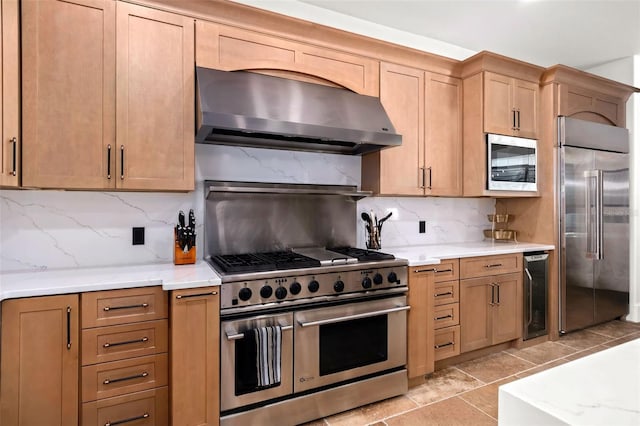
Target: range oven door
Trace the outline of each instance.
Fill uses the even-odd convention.
[[[288,313],[272,315],[265,315],[248,318],[221,321],[221,410],[223,411],[291,394],[293,390],[292,381],[293,368],[292,364],[293,356],[293,313]],[[269,326],[281,326],[280,360],[281,364],[281,383],[268,386],[258,387],[256,381],[256,364],[258,356],[256,350],[249,348],[252,342],[244,336],[244,332],[250,330]]]
[[[406,295],[391,298],[359,302],[295,312],[294,323],[294,336],[296,344],[294,370],[294,392],[300,392],[383,371],[406,365],[406,324],[407,310]]]

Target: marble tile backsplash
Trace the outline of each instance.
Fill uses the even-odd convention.
[[[197,247],[203,247],[204,179],[217,180],[360,185],[360,157],[326,154],[196,144],[196,190],[188,193],[103,192],[97,191],[9,190],[0,190],[0,272],[171,262],[173,258],[173,230],[179,210],[194,209],[198,230]],[[473,199],[370,197],[359,201],[357,209],[358,221],[358,244],[364,248],[364,225],[360,218],[360,212],[374,210],[380,218],[388,211],[395,212],[383,227],[382,248],[394,246],[481,240],[487,214],[493,211],[494,199]],[[132,227],[145,227],[145,244],[132,246]],[[418,220],[427,221],[427,233],[418,234]]]

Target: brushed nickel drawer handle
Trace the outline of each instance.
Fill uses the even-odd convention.
[[[109,347],[125,345],[129,344],[142,343],[149,341],[148,337],[142,337],[144,338],[133,340],[120,342],[112,343],[104,343],[103,346],[105,348],[109,348]]]
[[[427,269],[417,269],[413,271],[416,273],[431,272],[435,272],[438,270],[435,268],[431,268]]]
[[[142,373],[130,376],[122,377],[123,378],[109,379],[105,379],[103,382],[104,385],[106,385],[120,382],[130,380],[147,377],[149,374],[146,372],[142,372]]]
[[[197,297],[201,297],[213,295],[217,295],[218,293],[217,291],[213,291],[211,292],[194,294],[180,295],[176,295],[176,299],[190,298]]]
[[[140,304],[133,305],[115,306],[113,307],[107,306],[102,309],[106,312],[113,310],[130,309],[141,308],[145,308],[149,307],[149,303],[144,303]]]
[[[435,272],[438,273],[451,272],[454,270],[450,269],[438,270],[436,268]]]
[[[453,295],[453,292],[449,291],[448,292],[442,293],[437,293],[436,292],[435,297],[439,297]]]
[[[441,320],[450,318],[452,319],[453,317],[450,313],[449,315],[438,317],[433,318],[436,320]]]
[[[150,417],[150,415],[149,414],[145,412],[145,413],[139,416],[134,417],[116,421],[112,422],[111,421],[107,421],[104,425],[105,426],[114,426],[139,420],[145,419]]]
[[[439,345],[434,345],[435,349],[438,349],[443,348],[449,346],[453,346],[454,344],[454,342],[449,342]]]
[[[499,263],[495,264],[493,264],[485,265],[485,268],[489,268],[500,267],[504,265],[500,263]]]
[[[12,143],[12,171],[9,173],[13,176],[17,176],[17,139],[18,138],[14,137],[9,141]]]

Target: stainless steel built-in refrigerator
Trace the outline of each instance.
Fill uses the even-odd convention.
[[[559,239],[560,257],[559,263],[560,279],[560,332],[566,332],[583,328],[628,314],[629,294],[629,137],[627,129],[559,116],[558,122],[559,142],[558,174],[560,219]]]

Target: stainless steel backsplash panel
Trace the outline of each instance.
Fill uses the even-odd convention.
[[[205,256],[283,250],[296,247],[341,246],[356,246],[356,200],[364,195],[351,186],[332,186],[314,185],[205,181]]]

